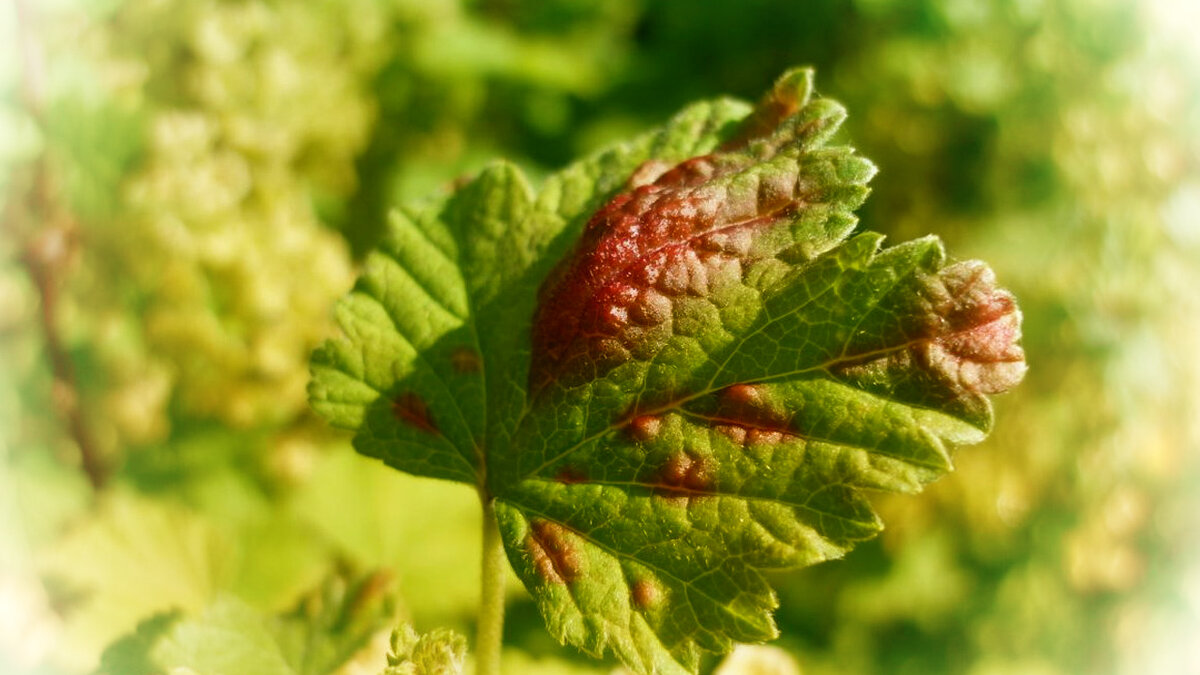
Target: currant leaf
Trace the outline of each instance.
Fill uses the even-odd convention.
[[[810,69],[786,73],[755,108],[726,100],[692,106],[655,133],[595,156],[548,178],[536,195],[512,165],[496,164],[446,198],[395,217],[387,239],[338,313],[346,337],[326,344],[313,356],[312,404],[334,424],[354,430],[356,449],[405,471],[475,484],[494,505],[509,559],[557,638],[598,656],[610,648],[637,673],[696,672],[701,654],[774,637],[775,596],[762,573],[838,557],[883,527],[865,495],[872,490],[914,492],[950,469],[952,448],[984,439],[993,421],[988,397],[1017,385],[1025,371],[1018,308],[982,262],[949,262],[938,239],[925,238],[883,249],[880,234],[852,234],[875,167],[848,147],[829,143],[846,115],[840,104],[813,95]]]

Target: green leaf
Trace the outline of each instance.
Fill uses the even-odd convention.
[[[181,613],[177,610],[153,615],[139,623],[134,632],[125,636],[109,645],[101,656],[98,675],[156,675],[161,671],[151,656],[151,651],[158,642],[180,618]]]
[[[67,160],[59,165],[66,195],[75,213],[88,218],[107,219],[118,214],[121,181],[140,155],[144,141],[141,136],[145,123],[142,113],[112,100],[89,100],[77,95],[54,100],[47,111],[45,131],[50,149]]]
[[[78,522],[40,558],[39,572],[61,593],[74,599],[65,620],[62,657],[70,663],[92,664],[105,647],[152,615],[174,611],[198,611],[208,605],[221,589],[226,588],[236,569],[235,547],[226,534],[198,514],[173,504],[152,501],[117,488],[103,496],[94,512]]]
[[[755,109],[725,100],[691,106],[657,132],[578,163],[549,178],[536,195],[512,166],[496,164],[446,198],[395,216],[384,244],[371,256],[356,289],[337,309],[345,337],[325,343],[313,356],[312,405],[334,424],[353,430],[356,449],[410,473],[470,483],[494,500],[507,555],[557,638],[598,656],[610,648],[638,673],[695,672],[702,654],[774,637],[775,596],[762,573],[838,557],[882,528],[864,492],[874,490],[914,492],[949,469],[953,446],[981,441],[991,427],[990,395],[1013,387],[1024,374],[1019,310],[982,262],[950,262],[934,237],[882,249],[880,234],[851,234],[874,167],[847,147],[827,145],[846,114],[839,104],[813,96],[811,70],[787,72]]]
[[[297,675],[297,671],[290,667],[273,637],[264,618],[252,608],[232,596],[222,596],[199,617],[181,621],[170,630],[152,651],[153,660],[168,672],[178,668],[186,668],[199,675],[219,675],[223,673],[244,673],[248,675]]]
[[[480,558],[480,509],[476,496],[449,482],[424,480],[395,471],[345,448],[325,453],[314,468],[313,477],[293,498],[293,507],[313,531],[332,544],[339,557],[362,569],[383,568],[393,572],[406,609],[420,623],[449,623],[470,615],[479,602],[479,579],[470,570]],[[437,504],[437,520],[426,518],[430,504]]]
[[[182,617],[179,612],[157,615],[139,625],[136,632],[114,643],[103,654],[100,671],[102,675],[174,672],[179,668],[201,675],[240,673],[260,675],[325,675],[335,672],[370,646],[374,638],[396,619],[395,605],[386,575],[376,574],[349,583],[333,577],[298,604],[295,609],[280,615],[264,615],[235,596],[223,594],[196,616]]]

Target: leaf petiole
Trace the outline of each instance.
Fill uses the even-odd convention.
[[[481,598],[478,612],[476,646],[476,675],[500,675],[500,660],[503,632],[506,567],[507,563],[496,519],[493,498],[481,489],[482,517]]]

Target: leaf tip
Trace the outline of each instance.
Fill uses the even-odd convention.
[[[997,286],[995,276],[990,267],[979,261],[964,261],[943,268],[938,275],[944,296],[935,310],[944,326],[942,334],[929,343],[927,357],[932,367],[967,391],[978,394],[999,394],[1013,388],[1022,380],[1027,369],[1023,349],[1020,344],[1022,315],[1012,294]]]
[[[803,106],[810,98],[814,89],[815,69],[809,66],[802,66],[790,69],[782,74],[776,81],[771,92],[766,96],[771,99],[794,101],[797,107]]]
[[[743,121],[739,131],[723,146],[727,150],[740,147],[753,140],[767,136],[776,130],[783,121],[792,116],[810,103],[814,88],[815,70],[810,67],[797,67],[786,72],[777,79],[774,85],[757,104],[750,116]]]

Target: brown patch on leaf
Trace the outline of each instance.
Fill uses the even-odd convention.
[[[559,524],[543,519],[531,519],[530,524],[530,533],[526,540],[526,545],[538,574],[541,578],[550,583],[562,584],[571,582],[578,578],[582,570],[583,558],[576,545],[567,538],[568,531]]]
[[[724,389],[720,394],[718,406],[718,416],[736,424],[785,432],[789,429],[789,413],[770,399],[766,386],[751,384],[735,384]]]
[[[714,429],[739,445],[768,443],[775,444],[784,441],[787,437],[796,435],[792,420],[787,410],[773,403],[765,386],[756,384],[736,384],[725,388],[718,396],[715,412],[703,416],[711,422]]]
[[[631,588],[631,598],[635,606],[640,610],[645,610],[650,609],[658,605],[662,598],[662,590],[653,582],[646,579],[635,581]]]
[[[683,452],[675,452],[670,455],[657,473],[656,482],[664,496],[674,502],[679,502],[686,505],[691,496],[706,496],[712,488],[714,467],[711,459]]]
[[[464,188],[472,182],[477,176],[470,173],[465,173],[457,176],[450,180],[448,186],[448,192],[455,192]]]
[[[983,394],[997,394],[1012,388],[1023,378],[1026,369],[1023,350],[1019,344],[1021,333],[1021,315],[1011,294],[995,285],[994,275],[988,266],[978,261],[965,261],[944,268],[936,278],[944,285],[944,295],[937,298],[934,308],[939,320],[932,337],[917,353],[920,363],[969,392]]]
[[[587,481],[587,476],[583,471],[576,467],[572,466],[564,466],[555,474],[555,481],[565,484],[575,484]]]
[[[450,357],[451,365],[455,372],[460,373],[477,373],[482,371],[482,359],[476,351],[468,347],[461,346],[456,348],[451,352]]]
[[[662,421],[661,417],[653,415],[640,415],[629,422],[628,429],[630,434],[634,440],[641,442],[646,442],[654,439],[661,430],[662,425]]]
[[[785,146],[804,147],[809,132],[796,126],[802,123],[819,130],[835,127],[843,118],[814,109],[809,122],[797,117],[811,98],[811,70],[795,70],[782,77],[742,128],[737,138],[711,154],[689,158],[669,168],[658,162],[647,162],[634,171],[625,190],[615,195],[590,217],[574,250],[565,256],[541,287],[532,327],[532,356],[528,378],[532,397],[551,383],[573,386],[598,376],[632,358],[648,360],[661,349],[674,329],[671,300],[683,297],[709,297],[717,283],[726,283],[742,271],[742,258],[770,256],[772,246],[786,247],[788,237],[761,237],[762,233],[790,227],[799,213],[813,206],[812,183],[842,180],[815,176],[810,180],[801,180],[799,165],[778,171],[755,171]],[[752,171],[757,189],[749,189],[736,179]],[[609,338],[624,349],[609,349]],[[642,292],[647,297],[631,305]]]
[[[761,385],[743,384],[735,384],[726,388],[722,393],[723,402],[730,408],[739,409],[755,409],[763,406],[763,391]]]
[[[726,421],[714,425],[714,430],[720,433],[737,445],[745,447],[753,445],[777,445],[795,436],[794,432],[776,429],[742,425]]]
[[[751,428],[747,430],[746,441],[746,445],[763,445],[761,444],[775,445],[783,442],[785,438],[785,433],[777,430],[767,429]]]
[[[746,427],[732,424],[716,424],[714,429],[725,436],[738,445],[744,445],[747,440],[747,431]]]
[[[423,399],[413,392],[405,392],[394,399],[392,403],[392,412],[397,419],[406,424],[427,433],[437,435],[441,433],[431,415],[427,405]]]

